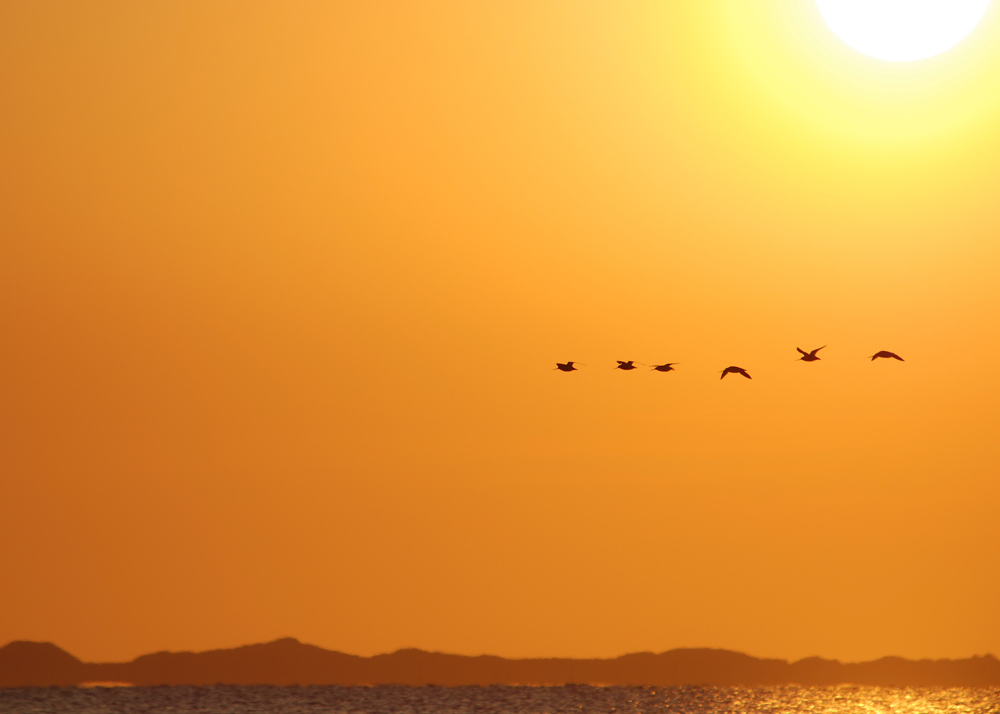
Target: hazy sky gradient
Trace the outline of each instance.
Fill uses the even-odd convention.
[[[1000,439],[1000,330],[1000,11],[995,6],[969,41],[931,61],[889,66],[840,46],[807,0],[403,2],[117,2],[0,4],[0,451],[4,471],[0,504],[0,640],[51,640],[87,660],[127,659],[148,651],[225,647],[286,636],[360,655],[410,646],[469,654],[591,657],[693,645],[787,658],[961,657],[1000,650]],[[670,374],[612,371],[615,359],[682,363]],[[796,349],[824,346],[819,363],[796,362]],[[718,376],[730,363],[747,368],[754,380]],[[868,360],[882,348],[902,354],[906,363]],[[567,359],[590,365],[573,375],[551,369]]]

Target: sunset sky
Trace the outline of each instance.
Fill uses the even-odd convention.
[[[831,34],[812,0],[539,0],[42,1],[0,3],[0,639],[50,640],[85,660],[125,660],[150,651],[224,648],[285,637],[363,656],[411,647],[467,654],[591,657],[714,646],[779,658],[967,657],[1000,649],[1000,3],[954,50],[914,63],[864,57]],[[680,363],[673,373],[615,371],[615,360]],[[818,363],[802,363],[796,350],[824,346]],[[746,368],[753,380],[719,374],[729,364]],[[569,375],[553,368],[568,359],[588,365]],[[906,361],[869,359],[878,350],[894,350]]]

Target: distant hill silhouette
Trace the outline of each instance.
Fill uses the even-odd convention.
[[[80,680],[86,665],[54,644],[23,641],[14,641],[0,649],[0,686],[35,686],[74,685],[86,680]]]
[[[732,686],[796,684],[805,685],[853,684],[887,686],[1000,686],[1000,662],[992,654],[957,660],[908,660],[891,656],[869,662],[847,664],[815,657],[792,662],[761,658],[719,649],[678,649],[660,653],[635,653],[611,659],[508,659],[495,656],[463,656],[408,649],[372,657],[361,657],[328,650],[287,638],[267,643],[203,652],[161,652],[142,656],[126,663],[85,663],[50,643],[17,641],[0,648],[0,686],[62,686],[93,682],[125,682],[137,685],[269,684],[274,685],[314,684],[357,685],[395,684],[452,686],[502,684],[545,685],[582,684],[665,686],[691,684]]]

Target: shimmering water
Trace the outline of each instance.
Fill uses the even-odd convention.
[[[1000,688],[965,688],[931,689],[860,687],[720,687],[698,686],[672,687],[596,687],[576,685],[555,687],[407,687],[399,686],[353,687],[321,686],[283,687],[218,685],[206,687],[171,686],[160,687],[0,689],[0,711],[4,714],[94,713],[107,714],[159,713],[182,714],[311,714],[316,713],[361,714],[712,714],[716,713],[903,714],[1000,714]]]

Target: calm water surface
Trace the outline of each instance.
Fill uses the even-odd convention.
[[[594,687],[577,685],[554,687],[407,687],[399,686],[353,687],[321,686],[283,687],[218,685],[206,687],[32,688],[0,690],[0,711],[4,714],[78,713],[123,714],[144,713],[197,714],[310,714],[314,713],[365,714],[697,714],[727,713],[902,714],[1000,714],[1000,688],[911,689],[843,686],[837,687],[719,687],[697,686],[656,688],[650,687]]]

